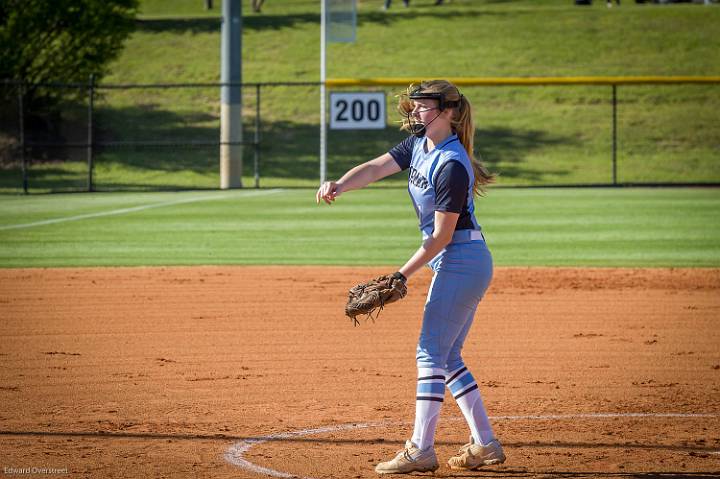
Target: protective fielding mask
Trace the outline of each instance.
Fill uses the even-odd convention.
[[[419,138],[424,137],[426,133],[427,127],[429,125],[439,117],[442,112],[439,112],[433,119],[426,124],[419,121],[409,113],[407,115],[409,127],[410,132],[414,135]]]

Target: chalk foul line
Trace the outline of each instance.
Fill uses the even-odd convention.
[[[252,447],[272,441],[315,435],[323,433],[380,427],[388,427],[394,425],[407,425],[411,423],[399,422],[401,423],[352,423],[292,431],[274,434],[248,439],[235,443],[228,448],[224,455],[225,460],[229,463],[247,471],[268,476],[286,479],[314,479],[314,478],[285,472],[255,464],[243,457]],[[493,420],[566,420],[620,418],[713,418],[720,417],[720,414],[706,413],[578,413],[580,414],[522,415],[489,416]],[[464,421],[464,418],[452,418],[449,420]],[[719,450],[710,454],[720,454]]]
[[[380,427],[386,425],[385,423],[356,423],[330,426],[279,433],[241,441],[232,445],[226,452],[224,456],[227,462],[248,471],[269,476],[283,478],[299,478],[302,477],[295,474],[288,473],[257,465],[244,458],[244,454],[254,446],[270,441],[306,436],[330,432],[376,427]],[[301,478],[302,479],[313,479],[311,478]]]
[[[26,228],[94,218],[126,214],[141,211],[157,208],[204,201],[218,200],[230,198],[244,198],[267,195],[277,193],[283,191],[282,189],[270,189],[272,190],[256,191],[250,192],[243,194],[233,194],[206,196],[182,199],[149,204],[132,207],[65,217],[56,218],[28,223],[11,225],[0,226],[0,231]]]

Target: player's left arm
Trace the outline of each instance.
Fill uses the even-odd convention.
[[[435,211],[434,216],[434,230],[432,235],[427,238],[414,254],[398,271],[408,278],[420,269],[438,254],[450,243],[460,214],[446,211]]]
[[[437,173],[435,180],[435,199],[434,230],[431,236],[426,239],[421,246],[411,258],[399,271],[407,277],[411,275],[432,259],[450,243],[463,207],[467,199],[467,194],[469,183],[469,177],[465,168],[460,162],[452,160],[444,164]]]

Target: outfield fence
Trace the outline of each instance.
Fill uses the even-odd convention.
[[[319,176],[318,82],[115,84],[98,83],[91,76],[87,83],[57,83],[33,84],[7,80],[3,82],[4,113],[2,121],[0,191],[72,191],[217,188],[219,184],[219,89],[224,86],[240,86],[243,91],[243,141],[232,144],[244,145],[244,186],[316,186]],[[474,102],[478,129],[476,145],[485,162],[500,175],[501,185],[514,186],[720,185],[720,128],[716,118],[720,95],[720,77],[578,77],[450,78]],[[392,126],[393,95],[417,78],[376,78],[372,79],[331,79],[326,82],[329,91],[384,91],[388,102],[388,127],[378,131],[330,131],[328,177],[335,177],[353,165],[380,154],[405,136]],[[55,107],[58,115],[28,103],[28,92],[40,90],[73,90],[75,99]],[[288,113],[280,114],[289,99],[308,98]]]

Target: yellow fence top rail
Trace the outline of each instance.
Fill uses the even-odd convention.
[[[445,78],[458,86],[491,86],[514,85],[619,85],[644,84],[707,84],[720,83],[720,76],[600,76],[590,77],[580,76],[578,77],[479,77]],[[339,78],[326,80],[327,87],[383,86],[406,86],[412,83],[419,83],[425,79],[411,78],[402,78],[381,77],[377,78]]]

